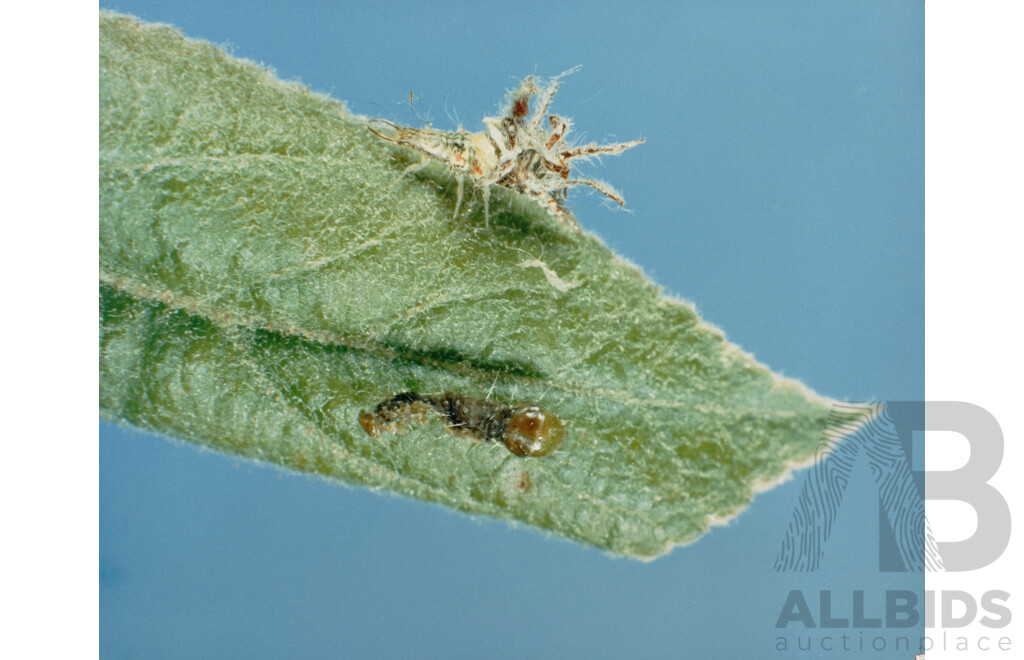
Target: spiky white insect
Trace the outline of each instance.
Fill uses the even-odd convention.
[[[470,177],[475,189],[480,190],[485,205],[485,223],[488,218],[489,186],[499,185],[531,196],[554,217],[572,228],[579,229],[579,224],[565,206],[568,187],[575,185],[591,186],[622,206],[624,201],[619,193],[607,183],[592,179],[570,178],[572,159],[587,159],[604,154],[618,154],[645,141],[645,137],[625,143],[572,145],[565,140],[571,126],[571,120],[547,112],[562,77],[576,71],[578,67],[551,79],[543,90],[536,76],[528,76],[508,96],[508,103],[500,116],[483,118],[485,131],[472,134],[460,127],[453,133],[430,128],[403,127],[382,119],[371,120],[369,130],[384,140],[416,151],[426,156],[422,163],[413,164],[410,169],[422,167],[432,159],[443,163],[457,178],[456,216],[463,197],[463,177]],[[534,94],[540,94],[539,103],[531,115],[529,105]],[[374,129],[374,124],[381,125],[381,130]]]

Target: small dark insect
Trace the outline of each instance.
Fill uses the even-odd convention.
[[[405,392],[394,396],[377,405],[374,412],[361,411],[358,421],[369,435],[379,438],[382,431],[398,432],[408,419],[426,422],[428,413],[432,411],[440,415],[449,433],[457,436],[503,443],[513,454],[524,457],[543,456],[555,450],[563,441],[566,434],[564,423],[555,415],[532,404],[506,405],[496,401],[473,398],[449,392],[438,395],[424,395],[414,392]]]

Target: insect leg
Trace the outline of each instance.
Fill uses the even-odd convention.
[[[517,124],[521,125],[526,116],[529,112],[529,101],[531,97],[539,91],[536,78],[531,75],[525,78],[509,96],[511,102],[504,112],[506,119],[510,120],[513,125]]]
[[[572,124],[571,120],[555,115],[550,115],[548,119],[550,124],[550,131],[549,136],[545,143],[545,148],[550,149],[563,140],[565,136],[569,131]]]
[[[620,205],[624,205],[624,201],[620,193],[619,193],[608,184],[601,181],[586,179],[575,179],[562,182],[566,185],[584,185],[589,186],[599,191]]]
[[[562,157],[568,159],[579,157],[588,157],[603,154],[617,154],[645,142],[646,138],[643,138],[629,142],[611,144],[609,145],[599,145],[592,143],[572,148],[565,151],[561,152]]]
[[[531,134],[535,134],[540,130],[540,126],[546,114],[551,101],[559,86],[558,78],[553,79],[540,98],[540,102],[533,114],[529,125]]]
[[[485,229],[489,231],[489,186],[485,186],[481,188],[481,195],[484,203],[485,217]]]
[[[551,79],[549,85],[541,97],[539,106],[535,110],[530,123],[531,128],[535,131],[538,131],[553,97],[557,90],[560,84],[560,79],[577,71],[582,67],[577,66],[558,75]]]

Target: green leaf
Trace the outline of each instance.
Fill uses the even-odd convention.
[[[564,228],[530,200],[495,190],[487,229],[478,198],[453,218],[456,184],[441,171],[404,174],[409,156],[376,138],[343,105],[171,29],[110,13],[100,14],[100,407],[103,416],[279,465],[531,525],[618,553],[650,558],[693,539],[746,506],[756,490],[815,455],[831,402],[771,373],[701,320],[691,305],[665,297],[636,267],[616,257],[595,237]],[[357,423],[359,411],[406,390],[534,402],[562,417],[570,431],[561,449],[544,458],[517,458],[501,445],[448,435],[440,419],[414,426],[406,435],[368,436]]]

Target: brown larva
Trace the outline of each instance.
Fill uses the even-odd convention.
[[[566,434],[565,426],[558,416],[532,404],[506,405],[489,399],[477,399],[450,392],[437,395],[424,395],[414,392],[405,392],[389,398],[377,405],[374,412],[362,410],[357,421],[369,435],[379,438],[382,431],[396,432],[409,420],[426,421],[427,413],[434,412],[441,416],[449,433],[457,436],[503,443],[515,455],[526,457],[543,456],[555,450],[563,441]]]

